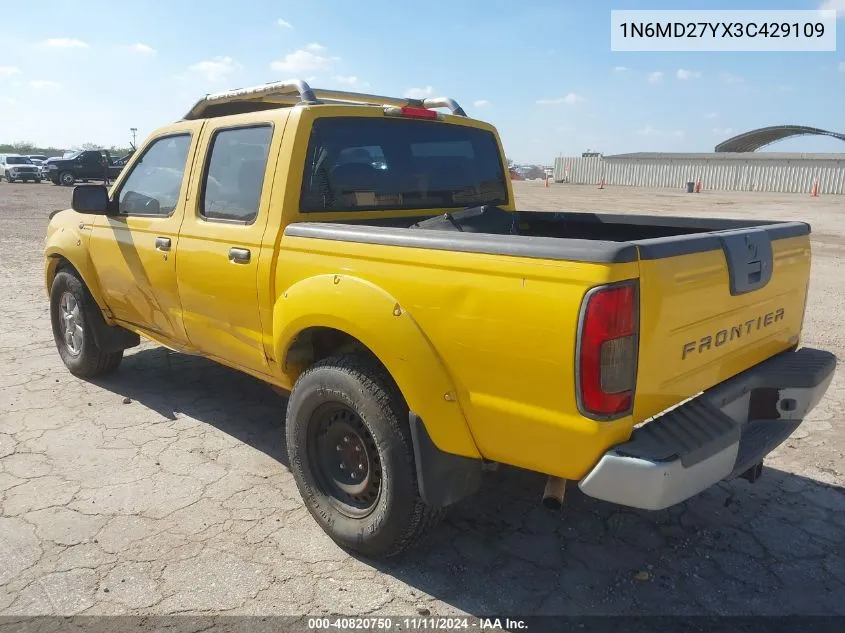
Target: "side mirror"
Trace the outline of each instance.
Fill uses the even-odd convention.
[[[74,187],[72,198],[71,206],[73,210],[83,214],[102,215],[109,215],[112,209],[112,205],[106,187],[102,185],[87,184]]]

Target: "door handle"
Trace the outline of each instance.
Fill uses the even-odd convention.
[[[229,250],[229,260],[234,263],[243,264],[249,263],[251,258],[250,250],[242,248],[234,248],[234,247]]]
[[[169,251],[171,247],[171,239],[163,237],[157,237],[155,241],[155,249],[163,251]]]

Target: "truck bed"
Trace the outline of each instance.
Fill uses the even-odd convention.
[[[589,212],[503,211],[495,207],[480,207],[460,212],[438,216],[349,219],[329,223],[313,222],[291,224],[285,231],[286,235],[398,246],[599,263],[617,263],[710,251],[723,248],[718,233],[751,229],[764,230],[769,240],[809,235],[809,225],[799,222],[755,221],[729,219],[593,213]]]

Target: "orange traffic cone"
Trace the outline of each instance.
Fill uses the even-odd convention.
[[[602,177],[599,183],[598,189],[604,189],[605,180],[604,177]]]
[[[814,182],[812,189],[812,197],[818,197],[819,189],[819,184],[817,178]]]

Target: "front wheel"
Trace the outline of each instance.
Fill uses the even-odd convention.
[[[7,182],[12,183],[16,182],[15,181],[13,177],[12,178],[8,172],[6,174],[6,178]]]
[[[75,273],[63,270],[58,272],[51,286],[50,303],[51,320],[55,343],[59,354],[66,367],[73,375],[84,378],[90,378],[114,372],[120,364],[123,356],[123,351],[105,353],[98,346],[92,332],[90,322],[93,310],[99,309],[82,281]]]
[[[430,507],[421,500],[417,481],[407,408],[401,395],[386,372],[376,361],[364,356],[352,355],[331,357],[318,362],[300,376],[292,390],[288,404],[286,434],[290,466],[301,495],[309,511],[326,533],[343,547],[377,559],[397,554],[415,544],[444,517],[444,511]]]
[[[62,185],[67,186],[71,186],[75,184],[75,178],[72,172],[68,171],[63,171],[59,176],[59,180]]]

